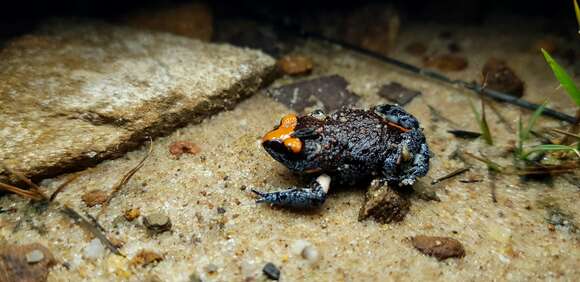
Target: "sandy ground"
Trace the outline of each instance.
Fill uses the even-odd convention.
[[[313,58],[316,66],[312,76],[338,73],[351,82],[351,90],[362,96],[363,106],[386,101],[375,94],[382,84],[393,80],[424,93],[406,107],[420,119],[434,155],[429,175],[417,185],[436,192],[441,202],[413,199],[410,212],[402,223],[383,225],[370,221],[358,222],[357,215],[363,200],[363,190],[343,189],[332,192],[321,212],[297,213],[254,204],[249,188],[274,190],[299,183],[297,179],[261,149],[257,139],[290,110],[260,93],[239,104],[234,110],[216,115],[200,124],[183,128],[166,137],[155,140],[150,158],[112,202],[99,221],[112,237],[126,241],[122,250],[127,259],[108,253],[97,258],[86,258],[84,250],[92,238],[52,208],[41,213],[14,195],[0,198],[0,206],[18,211],[0,214],[0,239],[8,243],[42,242],[68,267],[58,266],[49,274],[49,281],[104,281],[119,280],[142,281],[188,281],[193,273],[205,281],[265,281],[260,269],[270,261],[281,269],[281,281],[412,281],[435,280],[448,281],[535,280],[574,281],[580,280],[580,247],[578,235],[558,225],[551,231],[547,222],[546,201],[575,218],[580,218],[580,189],[568,178],[556,177],[550,185],[540,182],[524,182],[515,176],[497,176],[497,203],[492,202],[487,171],[481,163],[470,162],[474,168],[465,175],[431,186],[430,181],[464,165],[461,161],[449,159],[457,149],[477,153],[483,151],[503,164],[510,164],[512,159],[499,157],[509,141],[516,136],[490,112],[489,119],[498,146],[490,149],[481,140],[469,141],[455,139],[445,131],[454,127],[442,121],[434,121],[426,105],[432,105],[463,129],[478,130],[469,107],[469,98],[475,101],[475,96],[405,73],[381,63],[341,49],[310,42],[295,51]],[[470,64],[467,70],[451,74],[466,80],[477,79],[483,62],[491,55],[503,56],[527,83],[526,98],[539,103],[557,86],[539,53],[530,51],[534,36],[520,37],[515,26],[511,34],[503,29],[503,35],[466,29],[453,32]],[[108,190],[147,153],[144,147],[116,160],[106,161],[86,171],[59,196],[59,200],[89,214],[98,215],[100,207],[87,208],[81,200],[81,194],[94,189]],[[415,250],[407,239],[414,235],[449,236],[462,242],[466,250],[466,257],[440,262]],[[418,60],[401,51],[407,43],[418,40],[427,42],[432,50],[446,46],[436,35],[445,28],[433,25],[427,30],[418,26],[408,26],[403,32],[394,56],[416,64]],[[171,231],[156,235],[148,235],[140,217],[131,223],[119,219],[128,208],[140,208],[142,216],[160,212],[169,215],[173,224]],[[163,254],[164,260],[154,266],[131,268],[128,262],[142,248]],[[192,141],[202,148],[198,155],[184,155],[178,160],[173,159],[168,150],[171,143],[180,140]],[[322,256],[317,262],[309,262],[291,251],[296,240],[308,240]],[[548,96],[556,108],[572,114],[574,107],[561,92]],[[515,107],[496,104],[514,129],[519,115],[529,116]],[[52,190],[69,176],[65,175],[41,183]],[[457,180],[470,177],[481,178],[484,182],[465,184]],[[540,125],[559,125],[557,121],[546,119]],[[291,80],[286,78],[275,82],[281,84]]]

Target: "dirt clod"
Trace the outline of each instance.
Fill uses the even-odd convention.
[[[92,190],[84,194],[82,197],[83,202],[89,207],[91,207],[105,203],[107,201],[108,197],[107,193],[101,190],[95,189],[97,190]]]
[[[421,92],[409,89],[400,84],[396,82],[391,82],[391,83],[383,85],[379,91],[378,95],[391,101],[403,106],[407,104],[412,101],[415,97],[421,94]]]
[[[263,268],[263,272],[266,276],[268,278],[272,280],[279,280],[280,276],[280,270],[272,263],[267,263]]]
[[[412,238],[412,243],[415,248],[421,252],[427,255],[432,256],[436,258],[441,261],[453,257],[460,258],[465,256],[465,251],[462,244],[458,241],[452,238],[446,237],[427,236],[423,235],[419,235]]]
[[[460,71],[466,69],[468,65],[468,61],[464,57],[456,55],[448,54],[426,57],[423,59],[423,63],[426,67],[430,67],[438,69],[442,71]]]
[[[10,282],[23,281],[27,282],[38,281],[46,281],[49,272],[49,268],[55,265],[56,262],[51,252],[45,247],[37,243],[24,245],[6,245],[0,246],[0,281],[5,282]]]
[[[163,256],[155,252],[147,250],[141,250],[140,252],[131,259],[130,264],[133,266],[140,266],[145,267],[151,264],[159,262],[163,260]]]
[[[162,233],[171,229],[172,224],[169,217],[163,214],[157,213],[144,217],[146,218],[143,219],[143,223],[153,234]]]
[[[297,55],[289,55],[285,56],[277,61],[278,67],[284,74],[289,75],[300,75],[307,74],[311,72],[313,68],[313,63],[311,59],[305,56]]]
[[[365,202],[359,213],[358,221],[362,221],[372,216],[377,222],[382,223],[401,222],[409,211],[410,201],[403,197],[397,192],[387,185],[382,185],[377,181],[373,181],[365,196]]]
[[[524,83],[508,65],[505,61],[495,58],[490,58],[483,67],[482,72],[483,78],[486,84],[487,88],[506,93],[516,97],[522,97],[524,93]]]
[[[200,147],[195,144],[188,141],[176,141],[171,144],[169,150],[172,156],[173,156],[177,159],[178,159],[185,153],[189,154],[194,155],[198,154],[201,150]]]

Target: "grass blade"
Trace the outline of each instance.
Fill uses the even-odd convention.
[[[541,106],[536,109],[532,115],[528,124],[526,128],[521,134],[521,141],[524,142],[528,140],[529,138],[530,133],[532,130],[538,119],[547,105],[547,101],[545,101]]]
[[[555,144],[544,144],[542,145],[538,145],[533,147],[528,151],[525,153],[524,158],[526,158],[533,153],[539,152],[560,151],[571,151],[575,153],[578,157],[580,157],[580,153],[577,148],[571,147],[571,146]]]
[[[484,103],[482,99],[482,112],[481,116],[475,107],[473,103],[473,102],[470,101],[470,105],[481,131],[482,136],[487,144],[489,145],[493,145],[493,141],[491,133],[486,119]]]
[[[572,79],[566,72],[551,56],[548,52],[541,48],[541,50],[546,60],[554,73],[554,74],[562,86],[566,91],[571,98],[576,104],[576,105],[580,107],[580,92]]]

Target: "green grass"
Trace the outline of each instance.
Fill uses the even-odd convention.
[[[546,107],[547,105],[547,101],[535,110],[530,119],[526,127],[524,129],[521,119],[521,115],[518,121],[517,141],[517,145],[515,153],[516,157],[521,160],[525,160],[527,158],[528,154],[524,152],[524,143],[528,141],[531,132],[537,121]]]
[[[481,109],[482,107],[481,116],[480,114],[477,110],[474,104],[470,100],[470,105],[481,131],[482,137],[488,145],[492,145],[494,144],[492,135],[489,128],[486,117],[485,106],[485,105],[482,99],[481,104]]]
[[[571,146],[566,145],[552,144],[544,144],[540,145],[534,146],[533,147],[528,150],[527,150],[525,154],[523,154],[523,158],[526,159],[532,154],[535,153],[541,153],[555,151],[569,151],[573,152],[579,157],[580,157],[580,153],[579,149]]]
[[[548,52],[543,49],[541,49],[545,59],[547,61],[553,72],[563,88],[565,89],[567,93],[576,104],[580,108],[580,92],[572,79],[566,72],[552,57]]]

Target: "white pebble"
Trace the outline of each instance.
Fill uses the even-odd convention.
[[[105,252],[105,249],[103,245],[100,241],[99,239],[95,238],[83,249],[83,254],[85,258],[90,259],[95,259],[99,258],[103,256]]]
[[[294,242],[293,242],[290,248],[291,253],[295,255],[299,255],[306,260],[311,264],[315,263],[319,260],[320,256],[319,252],[318,251],[314,245],[308,241],[304,240],[298,240]]]
[[[301,254],[303,258],[307,260],[308,262],[312,264],[317,262],[319,260],[320,256],[318,250],[313,246],[306,246],[303,250]]]

